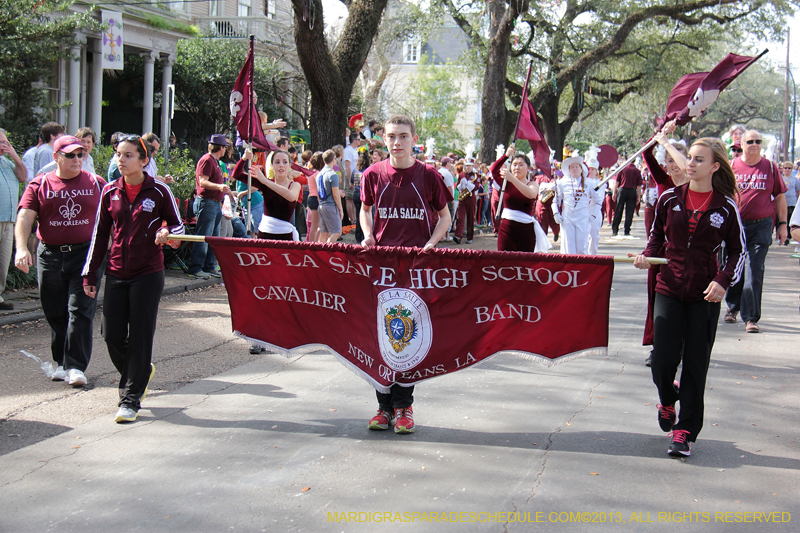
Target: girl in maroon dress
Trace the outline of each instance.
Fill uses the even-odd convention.
[[[532,215],[534,204],[534,200],[538,194],[539,185],[530,174],[531,166],[530,161],[525,154],[515,154],[514,146],[510,146],[504,155],[489,167],[496,186],[500,190],[504,179],[508,181],[503,198],[503,205],[498,232],[497,246],[499,251],[510,251],[535,252],[536,242],[535,220]],[[512,158],[510,173],[504,165],[508,158]]]

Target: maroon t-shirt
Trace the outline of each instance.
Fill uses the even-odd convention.
[[[634,189],[637,187],[641,186],[643,181],[641,172],[633,165],[629,165],[621,172],[617,176],[617,180],[619,188],[630,188]]]
[[[438,212],[445,208],[453,198],[437,171],[433,168],[417,161],[408,169],[396,169],[390,165],[388,159],[369,167],[362,175],[361,197],[363,204],[376,207],[374,223],[374,234],[378,245],[390,246],[422,247],[427,243],[438,220]]]
[[[756,220],[773,216],[775,210],[773,198],[787,191],[780,172],[774,163],[763,157],[756,165],[749,165],[742,161],[741,156],[733,160],[732,166],[740,193],[739,198],[740,213],[742,220]]]
[[[42,242],[48,245],[80,244],[91,240],[101,193],[106,183],[102,178],[84,171],[74,178],[65,180],[60,179],[54,170],[44,175],[35,177],[26,188],[17,209],[29,209],[37,212],[38,224],[37,235]]]
[[[207,199],[222,201],[224,194],[222,191],[212,190],[201,187],[199,177],[201,175],[209,177],[209,181],[216,184],[223,184],[223,176],[217,159],[208,152],[198,161],[196,169],[196,189],[197,195]]]

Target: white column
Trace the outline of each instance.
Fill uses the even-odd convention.
[[[87,40],[84,38],[81,49],[81,65],[80,88],[79,122],[79,127],[83,127],[88,125],[87,95],[88,91],[88,52],[86,44]]]
[[[143,119],[142,134],[152,131],[153,117],[154,83],[154,61],[158,58],[159,54],[153,51],[140,53],[144,60],[144,84],[143,107]]]
[[[66,86],[67,70],[67,60],[62,57],[59,61],[58,68],[59,73],[58,78],[58,83],[57,87],[58,93],[58,101],[59,107],[56,114],[58,123],[63,125],[66,124],[67,116],[65,105],[68,99]]]
[[[160,137],[163,144],[168,143],[170,134],[169,127],[169,112],[168,87],[172,82],[172,65],[174,64],[176,57],[173,53],[162,57],[162,93],[161,120]]]
[[[70,52],[68,60],[69,79],[68,92],[68,97],[71,102],[67,112],[67,124],[65,124],[68,134],[74,134],[80,126],[80,68],[81,46],[79,43],[70,48]]]
[[[100,38],[94,41],[93,59],[90,82],[91,89],[90,94],[89,112],[90,120],[89,125],[99,139],[102,133],[102,103],[103,81],[102,54],[102,43]]]

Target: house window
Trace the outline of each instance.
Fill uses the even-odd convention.
[[[217,17],[221,15],[222,11],[221,6],[221,0],[209,0],[209,16],[213,17]]]
[[[266,18],[274,20],[276,15],[276,0],[265,0],[264,5],[264,11]]]
[[[238,0],[238,17],[250,17],[252,14],[252,9],[251,4],[252,0]]]
[[[418,63],[420,54],[420,45],[419,41],[405,41],[403,44],[403,49],[404,63]]]

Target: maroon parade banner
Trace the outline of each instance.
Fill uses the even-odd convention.
[[[352,245],[207,237],[219,262],[228,293],[234,334],[288,356],[320,350],[331,351],[347,367],[384,393],[395,383],[405,386],[470,367],[503,352],[551,365],[580,357],[607,354],[610,292],[613,274],[613,257],[441,249],[423,253],[417,248],[374,247],[368,250]]]

